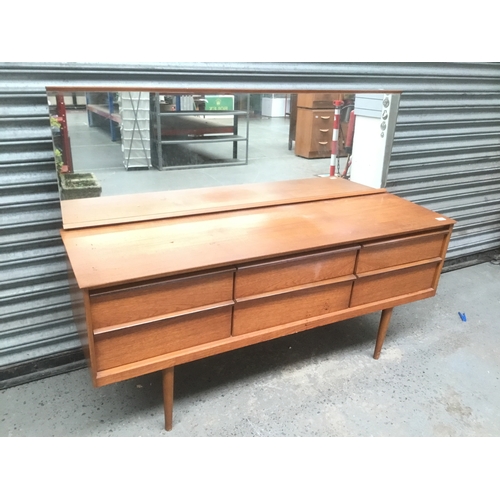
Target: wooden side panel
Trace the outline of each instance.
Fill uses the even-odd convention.
[[[319,286],[236,303],[234,307],[233,326],[233,335],[236,336],[276,326],[309,319],[348,308],[352,285],[352,281],[345,282]]]
[[[231,333],[231,306],[218,308],[180,316],[152,323],[139,325],[111,332],[95,335],[94,340],[97,371],[99,371],[138,361],[183,349],[230,337]]]
[[[301,285],[318,282],[334,278],[353,274],[357,251],[359,247],[353,247],[348,249],[317,253],[274,261],[268,263],[238,267],[235,277],[235,295],[236,299],[294,287]]]
[[[122,287],[106,292],[95,292],[90,295],[93,328],[97,329],[154,317],[216,303],[232,300],[233,288],[233,270],[211,273],[182,278],[160,281],[140,286]]]
[[[453,226],[450,227],[443,241],[440,255],[441,255],[442,260],[440,264],[436,269],[434,278],[433,283],[433,289],[437,289],[442,269],[444,264],[447,251],[452,232]]]
[[[299,156],[307,157],[309,153],[312,134],[312,113],[308,110],[307,110],[298,107],[297,112],[296,137],[295,142],[295,154]]]
[[[80,339],[81,339],[84,352],[85,356],[89,357],[92,379],[95,386],[96,381],[96,368],[95,347],[94,342],[93,327],[92,323],[90,303],[88,290],[82,290],[82,295],[85,312],[86,324],[86,337],[80,334]]]
[[[379,273],[375,273],[368,276],[360,277],[354,283],[350,306],[353,307],[399,296],[433,288],[435,272],[441,262],[431,262],[424,264],[418,265],[392,271],[386,271]]]

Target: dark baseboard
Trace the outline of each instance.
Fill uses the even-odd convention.
[[[454,259],[450,259],[445,261],[442,271],[443,273],[488,262],[495,260],[500,255],[500,249],[495,249],[497,250],[479,253],[466,256]]]
[[[10,365],[0,368],[0,389],[4,389],[64,373],[81,369],[87,367],[87,362],[81,349],[73,350],[55,354],[36,359]]]

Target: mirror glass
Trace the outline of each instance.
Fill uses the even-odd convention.
[[[354,148],[366,152],[380,147],[381,137],[390,136],[391,125],[388,120],[387,94],[323,92],[319,93],[212,93],[178,94],[158,91],[130,90],[105,91],[64,89],[49,89],[48,94],[50,118],[63,214],[63,225],[70,208],[80,211],[79,223],[73,222],[67,227],[90,226],[94,222],[84,220],[85,203],[74,200],[88,200],[87,206],[106,203],[108,207],[120,201],[126,195],[259,183],[335,175],[349,178],[355,162]],[[371,131],[359,123],[361,115],[372,118]],[[336,144],[335,154],[332,158],[332,144]]]

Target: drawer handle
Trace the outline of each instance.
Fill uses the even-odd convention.
[[[106,334],[117,331],[125,331],[130,328],[135,328],[150,324],[156,324],[173,319],[185,317],[198,313],[202,313],[218,309],[226,308],[229,306],[233,306],[235,302],[232,300],[217,303],[174,312],[148,318],[130,321],[130,322],[98,328],[94,330],[94,336]]]
[[[327,132],[330,130],[328,129],[319,129],[321,133],[322,132]]]
[[[321,145],[325,145],[329,143],[328,142],[317,142]]]
[[[328,286],[328,285],[345,283],[356,279],[356,275],[348,275],[321,281],[291,287],[283,289],[274,290],[254,295],[237,298],[235,300],[235,306],[244,303],[248,303],[254,300],[259,300],[259,299],[275,297],[286,294],[300,291],[317,289],[324,286]]]
[[[320,118],[325,120],[330,118],[330,116],[320,116],[322,117]]]

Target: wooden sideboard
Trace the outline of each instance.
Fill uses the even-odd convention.
[[[79,290],[74,304],[84,306],[86,329],[83,339],[95,387],[101,386],[156,371],[163,372],[165,429],[172,429],[174,367],[180,364],[372,312],[382,310],[374,357],[379,357],[393,307],[433,296],[436,291],[450,236],[455,221],[379,189],[373,189],[339,178],[314,178],[302,180],[172,192],[155,195],[132,195],[127,197],[127,206],[142,207],[144,221],[120,219],[119,208],[109,207],[109,216],[115,223],[93,227],[62,230],[62,237]],[[68,214],[82,211],[89,200],[75,200],[65,208]]]

